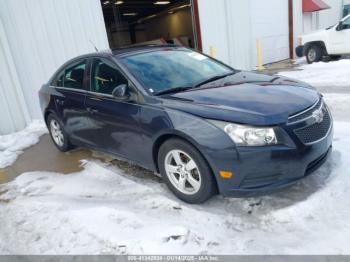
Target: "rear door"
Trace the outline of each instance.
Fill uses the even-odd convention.
[[[87,80],[87,59],[81,59],[73,62],[64,68],[57,76],[52,85],[55,90],[53,98],[56,106],[56,111],[62,122],[66,131],[74,142],[82,142],[84,143],[89,141],[89,133],[87,129],[88,127],[88,115],[85,106],[85,101],[88,81]]]
[[[86,101],[86,108],[90,115],[91,127],[93,131],[93,142],[94,146],[101,149],[135,161],[139,158],[138,154],[140,153],[139,147],[143,147],[140,133],[139,118],[140,107],[137,101],[137,91],[133,88],[131,83],[114,62],[105,58],[93,58],[91,65],[90,86],[91,90],[87,96]],[[126,100],[119,100],[111,95],[114,88],[122,84],[128,84],[130,92],[130,98]]]

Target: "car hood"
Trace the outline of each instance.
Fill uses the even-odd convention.
[[[310,42],[315,41],[321,41],[325,40],[329,32],[328,29],[322,29],[320,30],[314,31],[301,36],[302,42],[303,46],[304,45]]]
[[[205,118],[252,125],[274,125],[286,122],[289,116],[302,111],[311,106],[318,101],[320,94],[305,83],[279,76],[272,76],[248,72],[240,72],[232,76],[224,86],[214,88],[215,82],[200,89],[192,90],[161,97],[161,103],[166,107],[183,111]]]

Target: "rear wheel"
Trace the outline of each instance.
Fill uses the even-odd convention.
[[[309,47],[306,53],[306,58],[308,63],[311,64],[315,62],[317,62],[321,61],[324,54],[323,49],[318,45],[313,45]]]
[[[216,184],[214,178],[210,169],[204,158],[201,155],[191,144],[179,139],[171,139],[167,141],[160,147],[158,157],[158,164],[161,174],[170,190],[179,198],[187,203],[196,204],[201,203],[207,200],[216,193]]]
[[[66,133],[63,128],[63,126],[58,118],[54,114],[50,114],[47,119],[47,123],[51,138],[55,145],[60,151],[64,152],[69,151],[73,147],[69,141],[68,135]]]

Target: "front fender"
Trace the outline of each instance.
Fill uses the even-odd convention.
[[[227,164],[238,160],[238,154],[234,143],[226,133],[206,120],[202,118],[186,113],[170,109],[166,109],[166,114],[169,121],[162,121],[162,123],[172,123],[168,128],[163,128],[154,134],[152,140],[152,144],[156,147],[156,151],[164,140],[163,138],[178,137],[183,139],[193,145],[202,155],[208,163],[216,179],[220,190],[222,183],[225,183],[225,179],[221,178],[219,175],[220,170],[229,171],[231,170],[232,166]],[[157,157],[154,157],[155,165],[156,166]]]

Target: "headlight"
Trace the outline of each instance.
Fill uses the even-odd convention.
[[[212,120],[208,121],[220,128],[234,141],[236,145],[241,146],[261,146],[272,145],[277,144],[277,140],[276,135],[274,128],[270,127],[255,127],[230,123],[220,121]]]

